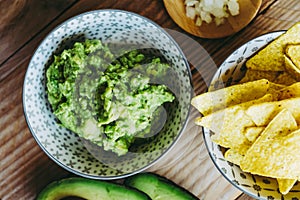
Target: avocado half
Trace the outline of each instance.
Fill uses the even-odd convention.
[[[68,178],[53,182],[43,189],[38,196],[36,200],[57,200],[62,199],[68,197],[79,197],[84,199],[95,200],[149,200],[150,198],[145,194],[134,189],[129,189],[122,185],[117,184],[104,181],[100,181],[82,178],[80,177],[74,177],[72,178]]]
[[[152,199],[155,200],[199,200],[197,197],[185,189],[177,185],[173,182],[164,177],[149,172],[147,173],[142,173],[134,175],[133,176],[126,179],[125,180],[125,185],[129,187],[136,188],[136,189],[145,193]]]

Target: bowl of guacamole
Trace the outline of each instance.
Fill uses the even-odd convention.
[[[81,176],[98,179],[114,179],[128,176],[143,171],[157,162],[174,147],[184,130],[189,115],[192,92],[191,77],[188,63],[183,53],[172,37],[158,25],[146,18],[130,12],[119,10],[95,10],[71,18],[54,29],[40,44],[31,59],[24,79],[23,98],[24,112],[28,126],[37,143],[47,155],[63,168]]]

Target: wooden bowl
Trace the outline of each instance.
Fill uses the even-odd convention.
[[[243,0],[239,1],[240,9],[240,14],[236,16],[231,16],[226,19],[224,24],[218,26],[213,22],[209,24],[203,22],[201,26],[196,26],[194,20],[186,16],[186,12],[184,2],[184,0],[164,0],[164,4],[169,14],[174,21],[183,29],[193,35],[204,38],[222,38],[233,34],[239,31],[249,24],[256,15],[262,3],[262,0]]]

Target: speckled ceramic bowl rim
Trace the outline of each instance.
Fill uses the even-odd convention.
[[[26,122],[29,129],[35,140],[38,144],[41,149],[45,152],[47,156],[60,166],[66,170],[80,176],[88,178],[106,180],[112,180],[124,178],[128,177],[146,170],[152,166],[164,157],[176,144],[180,138],[187,125],[189,118],[191,110],[191,106],[189,103],[187,110],[187,116],[181,129],[178,135],[168,149],[160,156],[147,165],[135,171],[128,173],[123,174],[118,176],[119,175],[109,176],[104,176],[88,175],[72,169],[72,168],[62,163],[53,156],[41,143],[35,134],[31,126],[28,118],[26,113],[26,109],[24,105],[25,99],[24,95],[25,85],[28,70],[27,70],[24,77],[24,81],[22,94],[23,110]],[[104,12],[114,12],[123,13],[137,17],[142,19],[158,28],[162,33],[172,41],[182,58],[185,64],[188,74],[189,78],[190,90],[190,100],[194,94],[194,89],[192,81],[192,76],[188,61],[185,55],[182,50],[178,44],[170,34],[160,26],[148,18],[147,18],[135,13],[123,10],[115,9],[98,9],[100,10],[95,10],[81,13],[81,14],[73,16],[66,20],[62,22],[49,32],[41,42],[32,55],[31,59],[28,65],[29,67],[34,56],[40,47],[49,37],[52,34],[60,28],[65,24],[81,16],[95,13]]]

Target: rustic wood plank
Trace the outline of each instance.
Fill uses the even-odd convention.
[[[67,10],[65,13],[48,26],[36,37],[30,43],[30,49],[26,49],[26,54],[24,54],[24,48],[20,49],[20,52],[15,56],[13,60],[9,59],[5,62],[10,62],[7,64],[2,64],[2,67],[0,69],[0,81],[9,73],[14,70],[18,63],[25,59],[27,55],[31,55],[42,39],[48,33],[56,26],[65,20],[80,13],[85,12],[92,10],[99,9],[104,9],[108,8],[113,9],[121,9],[133,12],[138,13],[152,20],[160,25],[164,28],[174,30],[185,34],[203,46],[203,48],[211,54],[222,46],[227,40],[221,39],[209,40],[198,38],[187,33],[182,31],[170,18],[164,6],[162,1],[155,1],[147,0],[143,1],[143,4],[140,4],[138,0],[134,0],[129,3],[126,1],[107,1],[97,1],[87,0],[85,1],[80,1],[72,7],[72,9]]]
[[[266,11],[271,7],[269,6],[271,6],[278,0],[263,0],[262,3],[259,13],[260,14],[261,14]]]
[[[43,1],[37,0],[20,0],[6,1],[0,0],[0,12],[2,13],[0,21],[0,39],[1,43],[0,50],[0,66],[8,58],[14,54],[17,50],[23,46],[35,35],[45,28],[45,26],[58,16],[62,12],[70,6],[77,1],[73,0],[59,0],[55,1],[47,0]],[[5,16],[2,18],[3,14]]]
[[[51,161],[41,150],[37,145],[28,129],[24,118],[22,104],[22,87],[24,74],[33,51],[33,47],[31,52],[20,55],[20,59],[13,63],[9,62],[4,64],[0,67],[0,76],[4,78],[0,82],[0,131],[1,135],[0,146],[0,199],[34,199],[37,193],[46,184],[40,184],[44,181],[50,182],[57,176],[64,176],[68,173],[63,170]],[[0,36],[1,45],[0,52],[0,63],[3,63],[8,58],[14,59],[14,55],[17,54],[18,50],[30,43],[31,38],[38,34],[42,30],[54,19],[75,1],[47,1],[27,0],[24,6],[14,18],[10,18],[10,22],[5,21],[6,24],[2,21],[0,25],[1,29]],[[46,168],[49,172],[45,173]]]
[[[32,136],[27,127],[23,113],[22,100],[22,86],[25,69],[27,68],[28,60],[22,63],[19,63],[19,67],[9,76],[4,81],[0,82],[0,131],[1,135],[0,146],[0,197],[2,200],[9,199],[34,199],[36,194],[46,184],[40,184],[45,181],[50,182],[57,176],[63,176],[67,175],[67,172],[63,170],[51,161],[38,146]]]
[[[237,198],[234,200],[255,200],[255,198],[251,197],[246,194],[242,194]]]

